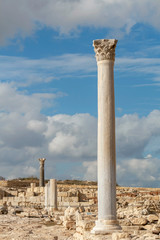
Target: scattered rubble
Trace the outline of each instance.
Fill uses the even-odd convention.
[[[1,197],[0,202],[1,206],[0,207],[0,240],[19,240],[26,239],[30,240],[35,239],[48,240],[53,239],[62,240],[104,240],[108,239],[113,240],[121,240],[125,239],[140,240],[145,240],[160,239],[160,193],[159,189],[127,188],[117,187],[117,217],[122,228],[122,231],[100,236],[91,234],[91,231],[95,225],[95,221],[97,220],[97,186],[67,185],[62,185],[58,184],[58,209],[50,213],[44,205],[44,188],[33,186],[29,188],[15,190],[14,188],[9,190],[12,196]],[[7,193],[8,189],[3,190]]]

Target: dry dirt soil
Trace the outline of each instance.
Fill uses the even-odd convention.
[[[38,218],[23,218],[18,216],[14,216],[9,214],[5,215],[0,215],[0,240],[30,240],[34,239],[39,240],[69,240],[73,239],[74,230],[65,230],[63,226],[59,225],[54,225],[54,223],[48,222],[47,223],[44,219]]]

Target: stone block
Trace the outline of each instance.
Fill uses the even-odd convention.
[[[69,202],[69,206],[71,207],[78,208],[79,206],[79,202]]]
[[[57,197],[57,202],[61,202],[62,201],[62,197]]]
[[[121,239],[130,240],[131,239],[129,233],[113,233],[112,236],[112,240],[123,240]]]
[[[29,212],[22,212],[18,215],[21,217],[29,217],[30,216]]]
[[[153,234],[160,234],[160,225],[157,225],[157,224],[153,226],[152,231]]]
[[[76,223],[76,232],[83,234],[83,228],[78,226],[77,225]]]
[[[68,197],[67,192],[58,192],[58,197],[67,197],[67,195]]]
[[[140,217],[138,218],[133,218],[131,221],[133,225],[146,225],[148,221],[146,220],[148,219]]]
[[[61,197],[61,201],[64,202],[78,202],[79,198],[77,197]]]
[[[150,197],[151,200],[158,201],[160,200],[160,196],[158,195],[156,196],[154,196]]]
[[[76,232],[73,236],[74,238],[72,239],[79,240],[84,240],[84,239],[83,235],[80,234]]]
[[[61,197],[63,203],[64,202],[69,202],[69,197]]]
[[[69,202],[59,202],[58,205],[60,207],[69,207]]]
[[[29,202],[36,203],[37,201],[37,197],[33,197],[35,196],[27,198],[28,203]]]
[[[71,230],[76,229],[76,225],[75,221],[65,221],[64,220],[63,225],[66,229],[70,230],[73,229]]]
[[[95,221],[93,220],[77,220],[76,223],[76,227],[83,229],[83,230],[88,231],[92,229],[95,225]]]
[[[29,191],[31,192],[26,192],[26,197],[30,197],[35,195],[34,192]]]
[[[34,190],[34,192],[39,193],[40,191],[39,187],[35,187]]]
[[[14,190],[16,191],[11,191],[10,193],[15,196],[18,196],[18,191]]]
[[[67,192],[67,196],[70,197],[77,197],[79,193],[79,191],[75,189],[71,189]]]
[[[88,207],[89,206],[93,204],[89,202],[88,202],[79,202],[80,206]]]
[[[79,202],[79,198],[77,197],[69,197],[69,202]]]
[[[39,191],[40,193],[44,193],[44,188],[46,187],[39,187]]]
[[[39,198],[41,202],[44,202],[45,200],[45,196],[44,195],[41,195],[37,197]]]
[[[73,202],[58,202],[58,207],[70,207],[68,206],[72,207],[76,207],[75,208],[79,207],[79,203]]]
[[[3,197],[3,202],[7,201],[6,202],[8,201],[8,197]]]
[[[151,214],[147,216],[147,220],[151,223],[157,222],[159,220],[158,216],[154,214]]]

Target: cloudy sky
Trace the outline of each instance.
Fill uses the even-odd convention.
[[[111,38],[119,39],[116,49],[115,74],[116,131],[117,165],[117,183],[124,186],[135,186],[160,187],[160,181],[160,0],[139,0],[29,0],[0,0],[0,131],[0,176],[7,178],[39,176],[39,165],[38,158],[46,157],[46,178],[69,179],[81,179],[96,180],[97,138],[97,68],[92,43],[94,39]]]

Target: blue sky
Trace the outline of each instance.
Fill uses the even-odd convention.
[[[96,180],[97,138],[97,67],[92,44],[94,39],[113,38],[119,39],[116,49],[115,74],[116,131],[117,159],[117,181],[120,185],[139,186],[159,186],[160,158],[160,53],[160,1],[139,0],[107,0],[103,1],[89,0],[45,0],[24,0],[4,1],[0,0],[0,65],[1,69],[0,76],[0,146],[1,164],[0,175],[9,178],[35,175],[39,176],[39,164],[37,158],[46,156],[46,177],[61,179],[81,179]]]

